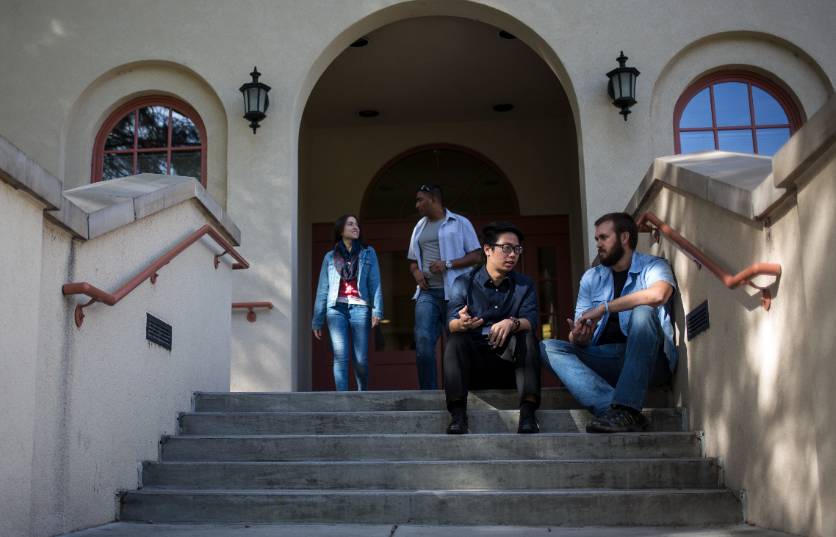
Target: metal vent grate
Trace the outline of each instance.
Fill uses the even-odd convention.
[[[149,313],[147,313],[146,332],[146,339],[151,342],[160,346],[170,351],[172,347],[172,326],[157,318]]]
[[[687,341],[691,340],[701,333],[709,329],[710,326],[709,317],[708,301],[706,300],[686,315]]]

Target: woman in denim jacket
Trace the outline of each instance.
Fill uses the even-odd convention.
[[[349,356],[353,348],[355,378],[360,391],[367,390],[368,374],[368,343],[370,328],[378,325],[383,315],[383,305],[379,266],[375,250],[361,242],[359,223],[355,215],[344,215],[336,220],[334,230],[335,247],[324,256],[315,298],[312,328],[315,337],[321,340],[323,321],[327,320],[334,356],[332,368],[337,391],[347,391],[349,386],[348,369]]]

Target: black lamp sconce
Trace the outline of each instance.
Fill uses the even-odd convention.
[[[244,119],[249,121],[254,134],[259,127],[259,122],[265,118],[269,103],[268,93],[271,87],[258,81],[261,75],[255,66],[251,73],[252,81],[244,84],[240,87],[244,102]]]
[[[626,62],[628,58],[621,52],[617,60],[620,66],[607,73],[609,79],[608,86],[608,93],[612,101],[613,105],[621,109],[620,114],[624,116],[624,121],[627,121],[627,117],[631,112],[630,107],[636,104],[635,95],[635,91],[636,79],[640,73],[635,67],[626,67]]]

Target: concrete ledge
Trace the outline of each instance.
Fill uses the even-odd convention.
[[[775,155],[773,161],[773,182],[775,187],[788,188],[792,185],[832,146],[836,143],[836,96],[831,96],[821,109],[814,114],[804,126],[795,133],[790,139]]]
[[[760,210],[764,204],[770,205],[784,193],[775,190],[771,183],[768,183],[769,193],[762,186],[772,171],[772,159],[768,157],[719,151],[711,151],[702,153],[668,156],[655,159],[641,183],[627,205],[625,211],[632,214],[639,210],[640,206],[663,186],[668,186],[684,192],[689,193],[746,218],[753,219],[760,214]]]
[[[224,234],[236,245],[240,245],[240,231],[223,209],[206,191],[203,186],[190,177],[150,174],[141,174],[84,186],[65,191],[60,209],[52,213],[51,217],[84,239],[92,239],[190,199],[196,199]]]
[[[61,204],[63,186],[62,181],[47,172],[39,165],[32,160],[5,138],[0,135],[0,179],[17,189],[23,190],[36,198],[49,209],[57,209]]]

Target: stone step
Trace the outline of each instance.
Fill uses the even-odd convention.
[[[450,418],[446,410],[430,411],[325,412],[213,412],[185,413],[180,416],[181,434],[215,435],[314,434],[440,434],[445,432]],[[476,410],[469,412],[469,428],[472,433],[517,433],[519,410]],[[586,423],[593,417],[588,412],[580,410],[541,410],[537,414],[542,432],[585,432]],[[684,431],[683,412],[679,409],[649,409],[644,412],[651,421],[650,431]]]
[[[259,412],[282,411],[291,412],[394,411],[446,410],[444,391],[380,391],[358,392],[297,392],[275,393],[239,392],[228,393],[198,392],[194,394],[194,410],[200,412]],[[470,393],[468,410],[517,409],[519,401],[516,392],[512,390],[485,390]],[[581,408],[565,388],[544,388],[541,395],[541,409],[577,409]],[[671,407],[671,390],[664,388],[655,388],[648,391],[645,406],[651,408]]]
[[[607,460],[518,460],[476,461],[395,461],[311,462],[184,462],[144,463],[142,480],[144,488],[228,489],[339,489],[482,490],[518,490],[595,488],[614,489],[703,489],[718,488],[721,484],[719,467],[713,459],[613,459]]]
[[[696,458],[702,456],[700,435],[688,432],[649,432],[621,434],[547,433],[529,435],[507,434],[475,434],[461,435],[429,434],[301,435],[219,436],[175,436],[163,437],[161,449],[162,461],[237,461],[402,460],[579,459],[633,458]]]
[[[421,524],[501,525],[634,526],[700,526],[738,523],[742,521],[741,505],[736,495],[724,490],[558,490],[533,491],[495,491],[399,490],[327,491],[272,490],[234,491],[200,490],[142,490],[124,493],[121,498],[121,521],[228,523],[235,522],[260,523],[283,522]]]

